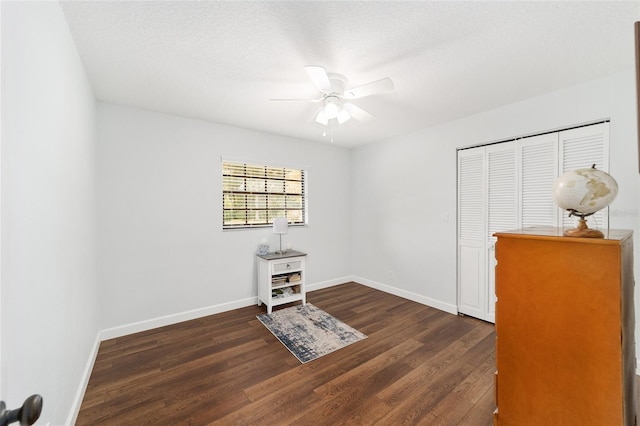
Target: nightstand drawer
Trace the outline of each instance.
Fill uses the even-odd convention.
[[[273,266],[273,274],[277,274],[300,270],[302,269],[302,260],[293,260],[288,262],[274,263]]]

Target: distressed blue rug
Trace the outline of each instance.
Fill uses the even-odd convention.
[[[302,363],[306,363],[368,337],[308,302],[305,306],[299,305],[275,311],[270,314],[257,315],[258,320]]]

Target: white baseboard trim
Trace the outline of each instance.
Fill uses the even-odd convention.
[[[98,353],[101,340],[100,339],[100,332],[98,332],[92,348],[91,349],[81,380],[65,423],[67,425],[75,425],[90,378]]]
[[[173,324],[248,306],[257,304],[257,296],[244,299],[210,306],[133,323],[102,330],[99,334],[99,340],[102,341]],[[454,314],[458,314],[457,306],[394,287],[361,277],[351,276],[343,277],[307,285],[307,291],[309,292],[335,286],[353,281],[384,292],[388,293]]]
[[[164,316],[103,330],[99,333],[102,341],[156,328],[174,324],[181,322],[199,318],[206,316],[241,308],[248,306],[257,304],[257,296],[239,300],[206,307]]]
[[[434,299],[429,298],[415,293],[394,287],[361,277],[354,277],[353,281],[381,291],[401,297],[410,300],[456,315],[458,314],[457,305],[447,303]]]
[[[338,285],[344,284],[355,280],[353,276],[348,276],[340,278],[326,281],[313,284],[307,286],[307,292],[318,290],[331,287]]]
[[[152,329],[198,318],[248,306],[257,304],[257,296],[245,299],[211,306],[151,319],[102,330],[99,334],[102,341]],[[354,280],[352,276],[345,277],[312,284],[307,286],[308,292],[346,283]]]

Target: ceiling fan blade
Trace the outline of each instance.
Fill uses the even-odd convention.
[[[332,93],[332,85],[327,73],[325,69],[320,66],[309,65],[304,67],[313,82],[320,91],[324,93]]]
[[[344,107],[340,109],[336,118],[339,124],[342,124],[351,119],[351,115]]]
[[[282,98],[277,98],[275,99],[270,99],[270,101],[287,101],[302,102],[317,103],[322,101],[322,98],[316,99],[308,99]]]
[[[372,95],[375,94],[390,91],[394,89],[394,84],[392,80],[388,77],[373,82],[362,85],[346,90],[344,94],[344,98],[349,99],[354,99]]]
[[[349,114],[353,118],[361,122],[366,122],[374,119],[375,116],[360,108],[350,103],[344,103],[343,107]]]

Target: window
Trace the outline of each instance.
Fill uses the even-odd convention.
[[[275,217],[286,217],[290,224],[306,224],[306,210],[305,174],[304,170],[227,161],[223,161],[222,166],[223,192],[223,229],[269,226]]]

